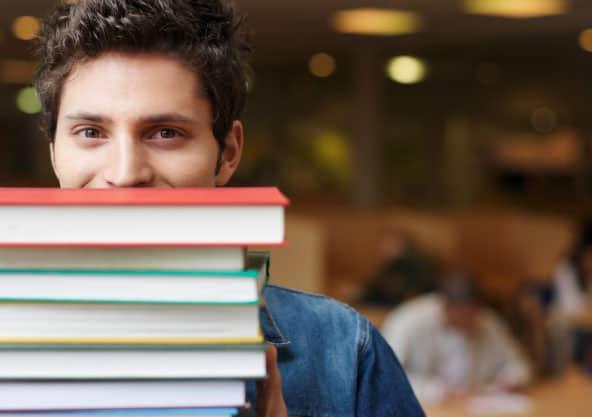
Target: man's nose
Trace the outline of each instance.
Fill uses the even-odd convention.
[[[152,185],[154,178],[154,172],[149,162],[146,152],[141,142],[132,137],[124,136],[111,141],[110,146],[109,158],[104,176],[107,183],[110,187],[144,187]]]

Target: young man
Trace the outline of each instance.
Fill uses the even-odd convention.
[[[177,187],[224,186],[238,166],[243,146],[243,128],[239,120],[246,96],[247,58],[251,48],[245,38],[240,21],[230,5],[220,0],[81,0],[75,5],[63,5],[46,19],[39,40],[39,69],[35,84],[43,105],[43,120],[50,142],[51,160],[61,187]],[[265,339],[275,347],[268,356],[269,379],[257,387],[249,386],[248,398],[256,404],[257,416],[401,416],[423,416],[422,411],[392,351],[374,327],[352,310],[332,300],[270,285],[265,291],[266,305],[260,312]]]

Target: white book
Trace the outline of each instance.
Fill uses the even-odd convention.
[[[222,380],[224,381],[156,381],[62,382],[58,381],[44,382],[0,382],[0,410],[6,411],[63,410],[129,408],[218,407],[231,407],[242,406],[245,402],[245,381]]]
[[[136,269],[169,270],[243,270],[245,265],[245,259],[244,248],[236,246],[212,247],[201,246],[195,247],[178,247],[172,246],[152,247],[10,247],[0,247],[0,269],[113,269],[132,270]]]
[[[135,380],[150,379],[168,380],[173,379],[256,379],[266,377],[265,358],[265,345],[227,345],[213,347],[178,349],[167,347],[140,349],[136,347],[125,349],[117,349],[111,348],[99,349],[91,347],[49,349],[42,347],[38,348],[13,349],[3,348],[0,352],[0,382],[8,380],[104,380],[131,379]],[[0,399],[5,399],[2,394],[0,389]],[[236,405],[236,403],[228,403],[225,405]],[[0,407],[5,406],[0,400]],[[196,406],[187,403],[185,406]]]
[[[231,343],[236,342],[255,343],[261,341],[258,304],[229,304],[225,305],[189,304],[160,304],[32,303],[0,303],[0,343],[95,343],[102,344],[117,343],[126,344],[130,343],[153,344]]]
[[[275,245],[284,243],[284,207],[289,202],[276,188],[254,188],[126,189],[5,189],[0,189],[0,246],[197,246],[201,245],[218,246]]]

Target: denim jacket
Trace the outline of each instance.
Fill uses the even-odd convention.
[[[282,378],[284,399],[290,416],[314,417],[425,417],[423,412],[395,355],[378,331],[367,320],[352,309],[336,301],[324,296],[308,294],[268,284],[264,292],[265,304],[260,311],[261,323],[266,340],[277,347],[279,366]],[[249,384],[247,390],[248,400],[254,405],[256,394],[255,384]]]

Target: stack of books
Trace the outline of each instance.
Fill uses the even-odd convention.
[[[134,189],[100,190],[0,189],[0,413],[20,416],[147,415],[233,416],[245,403],[246,381],[266,377],[265,351],[258,313],[262,289],[269,276],[269,255],[263,252],[247,252],[247,246],[272,246],[284,243],[284,207],[289,202],[276,188],[230,188],[226,189]]]

